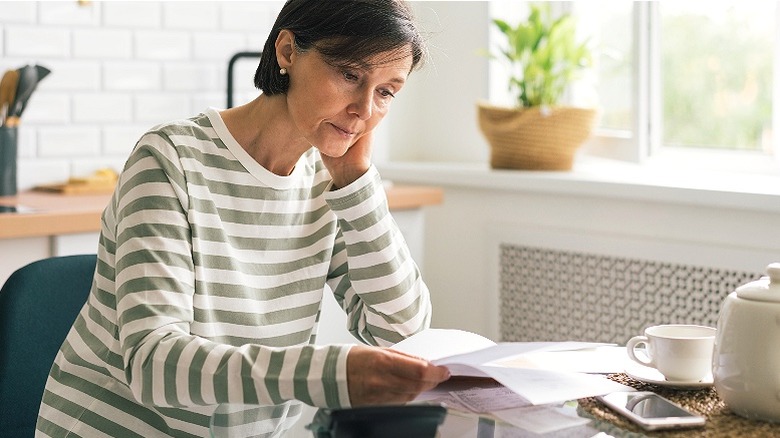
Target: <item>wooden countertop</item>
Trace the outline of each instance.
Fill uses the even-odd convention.
[[[13,197],[0,197],[0,239],[7,238],[35,237],[74,233],[97,232],[100,228],[100,217],[111,195],[68,195],[31,191],[24,191]],[[386,189],[390,210],[413,209],[441,203],[443,199],[443,190],[437,187],[394,185]]]

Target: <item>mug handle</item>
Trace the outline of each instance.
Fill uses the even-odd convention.
[[[632,360],[644,366],[651,367],[655,368],[655,362],[651,356],[647,354],[648,338],[645,336],[635,336],[628,341],[626,345],[627,354]],[[644,345],[646,347],[644,356],[647,358],[647,361],[635,354],[635,348],[640,345]]]

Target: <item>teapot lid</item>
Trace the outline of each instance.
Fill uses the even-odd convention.
[[[740,298],[757,301],[774,302],[780,303],[780,263],[773,263],[767,266],[767,275],[760,279],[741,286],[736,289],[736,295]]]

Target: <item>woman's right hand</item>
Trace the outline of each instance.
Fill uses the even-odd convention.
[[[423,359],[405,354],[391,349],[385,348],[356,345],[351,348],[347,358],[347,370],[348,388],[351,406],[355,407],[368,405],[391,404],[402,404],[413,400],[422,392],[433,388],[450,377],[450,373],[445,367],[437,366]]]

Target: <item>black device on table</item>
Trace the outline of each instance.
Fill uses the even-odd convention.
[[[446,415],[446,408],[439,405],[394,405],[390,406],[377,406],[343,409],[319,409],[307,429],[312,430],[315,438],[431,438],[435,437],[439,425],[443,422]]]

